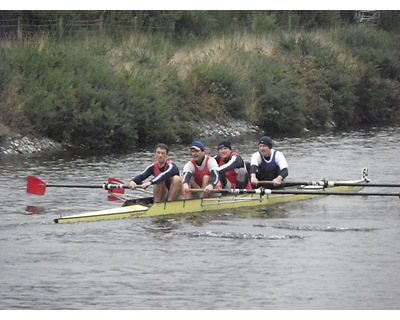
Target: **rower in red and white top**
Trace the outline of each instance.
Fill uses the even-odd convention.
[[[143,172],[136,176],[130,181],[129,186],[133,190],[146,179],[151,176],[154,178],[144,183],[140,186],[144,189],[148,188],[151,185],[153,185],[153,192],[154,202],[173,201],[177,199],[182,193],[182,181],[179,169],[176,164],[169,160],[168,161],[169,154],[169,150],[168,146],[162,143],[156,145],[154,154],[155,162],[147,167]]]
[[[222,140],[218,145],[218,155],[214,156],[219,166],[218,171],[221,184],[224,189],[252,189],[250,182],[249,175],[246,169],[246,166],[241,156],[237,153],[232,150],[231,142],[227,140]]]
[[[208,197],[213,189],[216,187],[219,182],[218,165],[214,158],[205,154],[205,148],[202,142],[198,141],[194,141],[191,145],[190,148],[192,159],[186,163],[183,169],[183,188],[184,196],[188,199],[192,198],[195,194],[190,193],[190,189],[203,189],[203,191],[200,195],[200,197]]]

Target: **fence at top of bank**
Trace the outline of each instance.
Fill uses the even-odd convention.
[[[171,33],[175,31],[175,21],[156,21],[149,19],[144,23],[138,19],[133,19],[128,21],[116,20],[109,20],[102,18],[91,20],[68,20],[61,17],[57,19],[47,20],[41,20],[35,19],[25,20],[20,17],[15,19],[0,20],[0,40],[14,40],[22,41],[37,35],[44,35],[62,39],[64,37],[80,35],[88,35],[93,34],[104,35],[108,33],[117,34],[120,32],[132,31],[130,32],[141,31],[146,31],[150,32],[157,31],[169,32]]]

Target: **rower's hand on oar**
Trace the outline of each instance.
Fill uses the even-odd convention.
[[[255,177],[251,177],[251,183],[253,186],[257,186],[258,184],[258,179]]]
[[[214,189],[212,184],[207,185],[204,189],[204,193],[207,195],[209,195],[213,189]]]
[[[130,189],[135,190],[137,186],[137,185],[134,181],[130,181],[128,186],[129,186]]]
[[[276,177],[276,178],[272,180],[274,186],[281,186],[283,180],[281,176],[280,176]]]
[[[183,186],[183,191],[186,193],[190,192],[191,188],[190,190],[190,185],[188,183],[184,183]]]
[[[151,185],[151,183],[149,180],[148,182],[142,183],[141,188],[145,190]]]

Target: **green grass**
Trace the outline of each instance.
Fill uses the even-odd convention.
[[[49,137],[58,141],[85,147],[108,146],[118,148],[161,141],[181,143],[197,138],[189,123],[196,118],[222,119],[226,116],[245,119],[260,126],[269,134],[279,133],[298,134],[304,129],[324,128],[328,124],[334,123],[339,129],[360,125],[398,125],[400,117],[400,85],[399,34],[370,29],[351,27],[309,32],[283,32],[274,27],[273,16],[257,22],[258,32],[238,32],[208,37],[189,37],[175,41],[165,35],[134,33],[127,37],[82,37],[61,42],[42,37],[0,48],[0,109],[2,126],[27,134]]]

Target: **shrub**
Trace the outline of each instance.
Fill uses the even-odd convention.
[[[306,121],[305,114],[306,106],[305,93],[297,79],[292,76],[282,62],[275,59],[269,59],[265,58],[256,60],[252,59],[253,63],[250,79],[252,87],[255,89],[257,97],[256,100],[259,112],[256,116],[255,123],[269,132],[294,133],[304,129]]]
[[[336,125],[340,128],[348,128],[354,126],[355,110],[355,104],[357,100],[355,89],[355,85],[356,85],[354,77],[348,74],[343,70],[343,72],[339,73],[336,71],[331,72],[329,77],[327,77],[327,82],[330,88],[330,96],[327,100],[332,102],[332,119]],[[341,70],[340,68],[337,69]]]
[[[363,125],[387,125],[399,120],[399,110],[400,108],[398,102],[400,101],[398,93],[399,93],[399,86],[390,81],[381,79],[382,78],[376,76],[376,69],[371,65],[360,79],[357,85],[357,92],[358,100],[356,104],[356,116],[359,123]],[[397,99],[395,93],[397,91]]]
[[[356,28],[348,28],[337,33],[337,40],[347,45],[361,61],[367,64],[371,64],[375,65],[381,77],[400,81],[400,59],[399,55],[400,47],[400,35],[395,33],[389,33],[368,28]]]
[[[290,50],[294,53],[292,66],[292,70],[298,75],[299,79],[307,89],[309,91],[306,95],[308,108],[307,115],[307,126],[310,128],[320,128],[331,122],[335,123],[339,127],[348,127],[353,123],[355,115],[354,106],[357,99],[355,95],[355,91],[356,75],[349,70],[339,62],[339,51],[335,49],[330,45],[331,41],[326,36],[322,37],[324,41],[318,40],[310,34],[297,36],[295,40],[290,41],[286,39],[284,42],[286,50]]]
[[[102,54],[94,57],[82,47],[78,48],[65,46],[51,45],[40,51],[31,46],[22,46],[18,56],[13,57],[21,67],[21,87],[25,96],[24,107],[24,113],[33,131],[56,140],[87,147],[109,146],[114,147],[122,147],[139,143],[147,143],[168,137],[164,140],[174,141],[179,140],[174,132],[173,127],[169,125],[173,113],[169,101],[150,79],[138,77],[127,78],[114,72],[113,67],[106,59],[106,55]]]
[[[209,64],[200,64],[194,69],[191,76],[192,80],[195,85],[195,94],[203,95],[205,94],[209,96],[208,101],[212,107],[209,114],[217,116],[226,112],[231,116],[235,118],[243,117],[246,103],[246,90],[247,86],[244,82],[242,76],[236,68],[236,70],[226,63],[211,63]]]
[[[271,14],[265,14],[267,13],[260,11],[262,12],[257,11],[253,13],[252,20],[252,31],[259,32],[257,33],[275,31],[278,27],[278,20],[277,15],[273,13]]]

